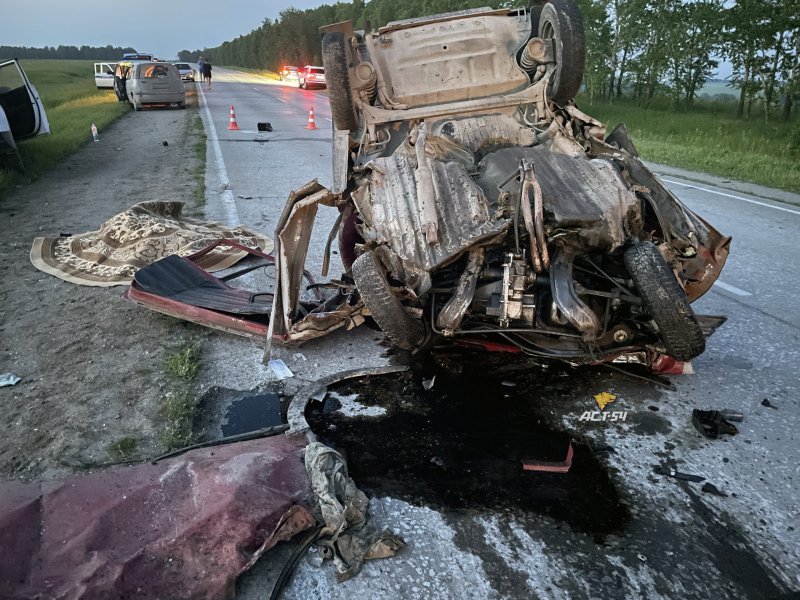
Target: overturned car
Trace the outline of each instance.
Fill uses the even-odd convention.
[[[368,312],[395,345],[412,350],[441,339],[576,363],[616,360],[645,351],[686,361],[703,352],[706,336],[721,319],[696,317],[689,304],[712,286],[725,262],[730,241],[674,197],[642,163],[622,124],[606,136],[604,125],[578,109],[573,100],[583,76],[584,36],[581,16],[573,0],[551,0],[545,4],[513,10],[474,9],[391,23],[375,31],[356,32],[348,21],[323,28],[322,47],[333,120],[333,184],[330,190],[313,181],[290,196],[276,228],[275,251],[276,285],[268,307],[261,295],[258,310],[247,308],[257,302],[216,283],[216,295],[237,301],[206,303],[217,312],[198,313],[150,301],[151,307],[224,329],[299,344],[337,328],[359,326]],[[336,237],[346,273],[342,280],[303,286],[305,263],[318,206],[338,207],[339,217],[328,239],[322,275],[327,275],[328,257]],[[144,279],[137,275],[132,299],[147,304]],[[268,325],[240,315],[271,312]]]
[[[501,341],[533,355],[573,360],[598,359],[645,347],[657,348],[680,360],[690,359],[704,351],[705,334],[689,303],[710,288],[726,260],[730,240],[685,207],[644,167],[622,125],[606,137],[604,125],[579,110],[572,101],[581,83],[584,61],[584,35],[581,16],[573,0],[552,0],[542,5],[518,10],[475,9],[392,23],[374,32],[355,32],[349,22],[323,28],[323,52],[334,124],[334,189],[342,215],[339,236],[341,255],[369,312],[394,345],[416,349],[432,336]]]

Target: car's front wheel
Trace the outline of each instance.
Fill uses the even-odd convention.
[[[359,293],[364,304],[380,328],[394,345],[406,349],[413,349],[417,347],[424,341],[425,329],[421,321],[413,318],[407,313],[399,300],[392,292],[387,279],[385,271],[374,253],[367,251],[359,256],[352,265],[352,275]]]
[[[652,242],[643,242],[631,246],[624,254],[625,264],[640,296],[647,314],[657,325],[660,337],[669,355],[679,360],[689,360],[701,354],[705,348],[705,337],[683,289],[678,282],[669,265]]]

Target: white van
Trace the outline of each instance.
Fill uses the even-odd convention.
[[[113,62],[99,62],[94,63],[95,81],[96,87],[100,89],[104,88],[113,89],[114,85],[114,73],[117,63]]]

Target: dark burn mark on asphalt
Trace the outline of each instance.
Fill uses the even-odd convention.
[[[464,365],[459,374],[421,363],[408,373],[346,383],[330,388],[341,396],[357,394],[360,405],[385,407],[387,413],[381,417],[347,417],[337,411],[338,403],[329,396],[323,405],[310,403],[306,417],[312,429],[322,441],[344,452],[351,475],[368,494],[391,496],[413,503],[448,510],[517,511],[545,514],[601,541],[605,536],[623,531],[630,515],[609,474],[608,467],[583,444],[574,442],[573,466],[567,474],[523,472],[521,459],[557,461],[565,459],[570,433],[546,426],[542,413],[544,396],[574,390],[591,381],[593,373],[552,367],[546,370],[530,366],[514,379],[516,386],[502,385],[509,380],[508,368],[495,368],[485,354]],[[425,391],[421,382],[436,373],[434,388]]]
[[[669,420],[651,412],[646,412],[640,411],[628,415],[627,421],[632,427],[633,432],[639,435],[653,435],[660,434],[664,435],[668,434],[673,430]]]

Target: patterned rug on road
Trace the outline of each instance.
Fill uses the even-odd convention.
[[[169,255],[189,256],[205,248],[220,239],[231,239],[251,248],[257,248],[268,254],[274,248],[271,238],[243,227],[227,227],[215,222],[206,222],[182,216],[183,202],[142,202],[106,221],[99,230],[73,236],[52,238],[41,237],[34,240],[30,258],[34,266],[43,271],[70,282],[82,285],[103,287],[129,284],[137,270]],[[218,271],[229,267],[247,255],[246,251],[220,244],[195,262],[206,271]]]

